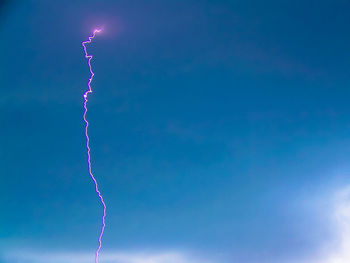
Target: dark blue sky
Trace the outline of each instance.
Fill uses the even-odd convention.
[[[81,44],[96,26],[103,26],[104,30],[87,49],[94,55],[93,66],[96,75],[92,84],[94,92],[88,99],[93,168],[108,207],[107,226],[104,238],[104,251],[185,251],[212,259],[215,263],[298,262],[315,254],[325,243],[336,239],[331,223],[328,196],[349,184],[350,132],[350,62],[350,3],[346,1],[185,1],[53,1],[16,1],[1,12],[0,29],[1,36],[0,161],[2,183],[0,229],[0,256],[7,258],[7,251],[30,250],[33,254],[50,251],[94,251],[100,223],[101,208],[87,170],[82,114],[82,97],[89,75]]]

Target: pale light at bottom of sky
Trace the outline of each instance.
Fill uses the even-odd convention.
[[[330,211],[324,211],[325,218],[330,216],[333,231],[335,238],[324,243],[319,249],[317,253],[309,258],[303,258],[297,259],[298,262],[307,263],[346,263],[350,262],[350,229],[350,186],[334,191],[331,196],[327,195],[321,197],[319,202],[330,202]],[[187,251],[167,250],[169,251],[154,251],[150,252],[138,251],[107,251],[101,254],[100,262],[103,263],[194,263],[215,263],[228,262],[226,258],[205,257],[191,254]],[[13,263],[17,262],[30,263],[83,263],[90,262],[94,256],[93,253],[85,253],[83,252],[75,253],[71,251],[53,251],[49,252],[42,250],[27,250],[23,249],[12,249],[4,253],[4,259],[8,262]],[[296,261],[287,259],[281,263],[288,263]],[[273,263],[276,262],[271,259]]]

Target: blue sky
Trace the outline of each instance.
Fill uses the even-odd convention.
[[[348,198],[350,142],[349,75],[350,48],[349,17],[350,4],[346,1],[183,1],[30,1],[15,1],[2,10],[0,24],[1,38],[0,157],[2,188],[0,227],[0,258],[8,263],[25,262],[93,262],[102,211],[87,170],[85,146],[82,99],[89,74],[81,44],[96,26],[103,26],[104,30],[87,49],[94,55],[93,66],[96,75],[92,84],[94,92],[89,98],[89,114],[93,169],[107,204],[107,225],[104,237],[101,262],[130,263],[148,262],[161,263],[213,262],[217,263],[298,262],[340,263],[350,261],[347,251],[350,216]]]

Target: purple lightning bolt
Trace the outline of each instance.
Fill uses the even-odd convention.
[[[86,44],[90,44],[97,33],[101,32],[101,29],[95,29],[92,35],[88,37],[88,40],[81,43],[84,49],[85,56],[88,60],[88,64],[90,73],[90,77],[88,81],[88,88],[83,95],[84,99],[84,105],[83,103],[84,109],[83,118],[85,122],[85,135],[86,139],[87,157],[88,166],[89,174],[94,183],[95,189],[98,196],[103,207],[102,226],[100,234],[98,240],[98,247],[95,253],[95,263],[98,263],[99,259],[99,254],[101,249],[102,243],[102,237],[104,233],[105,226],[106,208],[103,198],[100,191],[99,192],[98,184],[92,172],[91,163],[91,159],[89,142],[90,140],[88,134],[88,129],[89,123],[86,118],[86,115],[88,110],[87,108],[88,94],[92,92],[91,84],[94,74],[92,70],[91,63],[92,55],[87,54]]]

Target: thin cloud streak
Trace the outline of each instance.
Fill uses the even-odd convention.
[[[200,263],[212,263],[202,259],[197,258],[197,259],[183,253],[177,252],[144,253],[124,252],[111,252],[101,254],[100,261],[102,263]],[[6,256],[6,260],[10,262],[35,263],[85,263],[90,262],[93,258],[93,254],[85,253],[68,253],[70,252],[53,253],[22,252],[21,253],[15,252],[17,253],[11,253]]]

